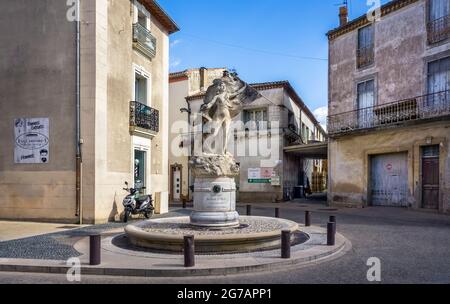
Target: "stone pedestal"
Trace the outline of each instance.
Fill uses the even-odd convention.
[[[222,228],[238,226],[239,224],[239,215],[236,211],[236,187],[234,178],[226,177],[199,177],[195,179],[194,190],[194,212],[190,215],[191,224],[195,226],[217,228]]]

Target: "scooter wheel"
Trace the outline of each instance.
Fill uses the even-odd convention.
[[[152,211],[145,212],[144,215],[146,219],[150,219],[153,215],[154,211],[153,213],[153,209]]]
[[[126,223],[127,223],[130,215],[130,211],[129,210],[125,210],[124,215],[123,222]]]

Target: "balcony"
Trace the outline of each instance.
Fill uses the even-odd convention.
[[[150,31],[140,24],[137,23],[133,25],[133,47],[139,51],[146,56],[152,59],[156,56],[156,39],[150,32]]]
[[[450,91],[443,91],[437,93],[420,96],[405,100],[370,107],[329,116],[328,119],[328,133],[332,136],[336,136],[363,130],[378,129],[400,126],[415,122],[425,121],[447,117],[450,118]]]
[[[361,68],[366,67],[374,63],[374,45],[369,46],[358,49],[357,50],[357,64],[358,68]]]
[[[130,132],[134,135],[141,135],[145,137],[154,137],[159,131],[159,111],[141,103],[134,101],[130,101]]]
[[[449,38],[450,31],[450,27],[449,23],[450,19],[450,15],[448,15],[441,18],[435,20],[428,23],[427,28],[428,36],[428,40],[429,44],[432,44],[440,42]]]

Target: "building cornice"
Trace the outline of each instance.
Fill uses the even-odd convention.
[[[371,23],[367,18],[367,15],[364,15],[351,21],[346,24],[328,32],[327,35],[329,40],[331,41],[335,39],[340,36],[355,30]],[[405,7],[421,0],[394,0],[386,4],[381,7],[381,17],[385,16],[389,14]]]

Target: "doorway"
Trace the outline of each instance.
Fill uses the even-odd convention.
[[[171,168],[171,197],[173,201],[180,201],[181,199],[182,176],[182,167],[178,165],[172,165]]]
[[[142,189],[146,184],[146,151],[136,150],[134,152],[134,187],[137,189]]]
[[[371,202],[372,206],[407,207],[408,205],[407,195],[408,193],[408,178],[407,153],[394,153],[392,154],[386,154],[376,155],[371,157],[371,178],[370,182],[371,194]]]
[[[439,145],[435,145],[431,146],[427,146],[422,148],[422,208],[427,209],[439,209],[439,149]]]

